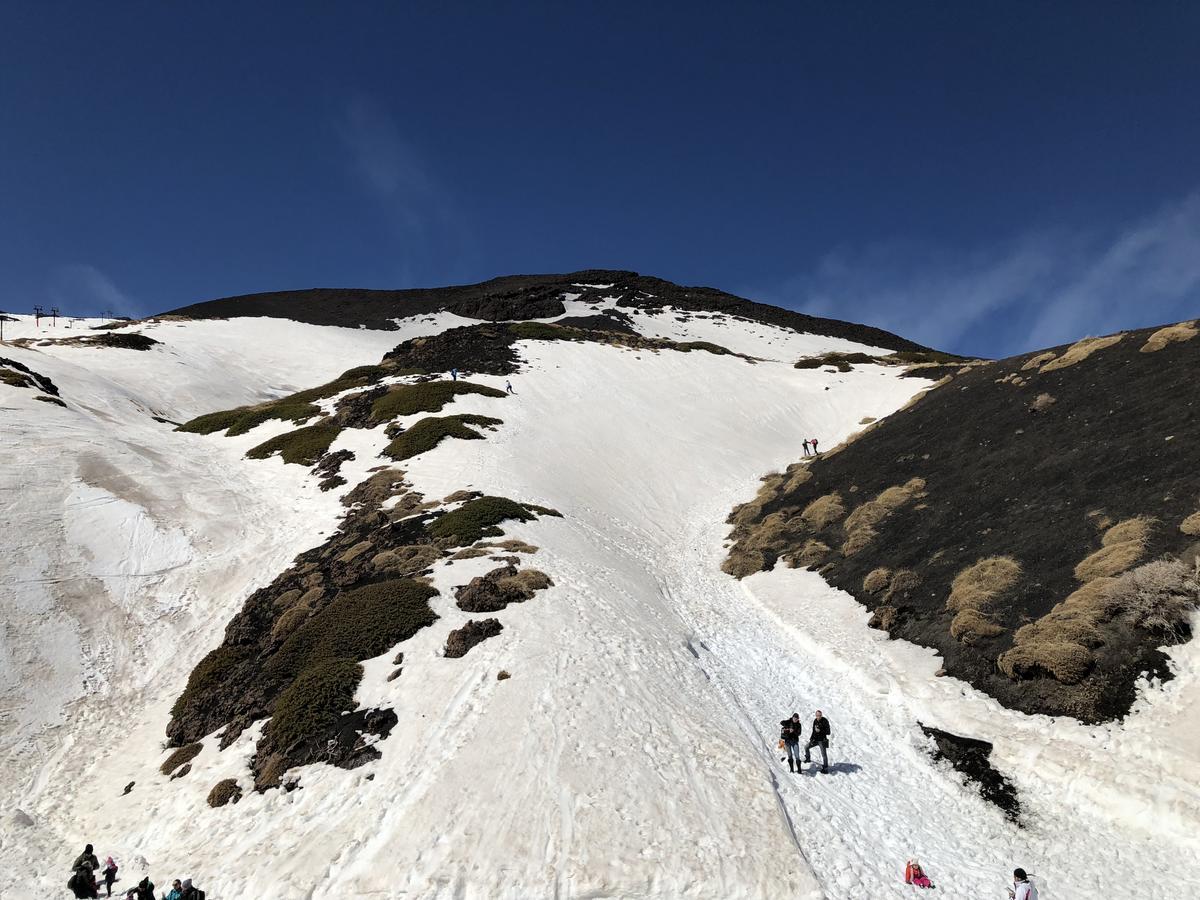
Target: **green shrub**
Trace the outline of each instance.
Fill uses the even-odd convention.
[[[227,683],[232,672],[248,659],[253,650],[246,647],[230,645],[222,645],[209,652],[194,668],[183,691],[173,706],[171,715],[174,719],[183,716],[192,704],[205,704],[210,694]]]
[[[354,693],[364,672],[358,663],[345,657],[318,662],[298,676],[277,699],[267,731],[276,747],[282,751],[315,733],[326,733],[335,729],[342,713],[355,708]]]
[[[450,437],[462,439],[482,439],[483,435],[469,426],[492,426],[502,424],[502,420],[478,415],[465,414],[443,417],[429,417],[420,420],[394,438],[381,453],[397,461],[410,458],[433,449],[444,439]]]
[[[368,383],[374,383],[382,378],[395,373],[381,365],[374,364],[354,367],[342,373],[336,381],[342,381],[361,380]]]
[[[177,427],[177,431],[208,434],[224,429],[229,437],[244,434],[259,424],[271,420],[290,420],[297,423],[319,415],[321,410],[311,403],[294,401],[290,397],[254,406],[216,412],[197,417]]]
[[[225,430],[232,426],[245,411],[245,408],[235,408],[235,409],[220,411],[202,415],[194,418],[176,428],[177,431],[204,434],[211,434],[217,431]]]
[[[499,536],[504,532],[496,526],[501,522],[512,519],[525,522],[536,518],[536,514],[529,507],[503,497],[485,496],[471,501],[431,522],[427,527],[427,531],[436,538],[454,538],[456,546],[470,545],[485,537]]]
[[[260,424],[273,420],[289,420],[296,424],[320,415],[320,409],[311,403],[301,402],[293,402],[289,397],[282,400],[248,409],[227,431],[227,436],[235,436],[243,434]]]
[[[375,400],[372,406],[372,417],[375,422],[385,422],[397,417],[415,414],[421,412],[437,412],[458,395],[473,394],[502,398],[506,396],[505,392],[488,386],[458,381],[433,381],[416,384],[405,384],[392,386],[387,393]]]
[[[199,742],[195,742],[174,750],[160,766],[160,771],[165,775],[169,775],[178,768],[190,762],[202,751],[203,745]]]
[[[341,429],[336,425],[317,424],[312,426],[304,427],[272,438],[248,450],[246,456],[252,459],[265,459],[279,452],[285,463],[310,466],[316,463],[340,433]]]
[[[428,599],[438,593],[428,585],[408,579],[394,579],[364,586],[341,594],[292,633],[264,667],[264,673],[273,680],[289,681],[319,662],[338,658],[359,661],[377,656],[436,621],[437,617],[428,606]]]

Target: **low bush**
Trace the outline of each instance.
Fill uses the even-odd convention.
[[[814,568],[825,562],[831,552],[831,548],[820,541],[811,539],[806,541],[802,548],[790,561],[793,567],[802,568]]]
[[[1177,323],[1155,331],[1140,349],[1141,353],[1156,352],[1172,343],[1190,341],[1200,332],[1195,321]]]
[[[212,788],[207,798],[207,802],[210,807],[217,808],[222,807],[232,802],[236,804],[242,798],[242,792],[236,779],[231,778],[221,780]]]
[[[959,572],[951,584],[951,592],[946,605],[952,611],[974,610],[984,611],[991,607],[1001,595],[1015,584],[1020,577],[1022,570],[1020,564],[1010,557],[990,557],[981,560]]]
[[[1135,626],[1176,641],[1185,640],[1190,633],[1189,617],[1192,611],[1200,607],[1200,563],[1189,565],[1177,559],[1166,558],[1149,562],[1126,573],[1116,580],[1112,587],[1112,602],[1118,609],[1122,619]]]
[[[1044,363],[1039,370],[1044,373],[1061,369],[1077,364],[1097,352],[1112,346],[1121,341],[1124,335],[1120,333],[1104,337],[1085,338],[1072,345],[1060,356]]]
[[[812,528],[818,531],[822,530],[841,518],[844,514],[845,508],[840,494],[836,492],[817,498],[807,505],[799,516]]]
[[[174,750],[160,766],[160,771],[165,775],[169,775],[180,767],[191,762],[203,749],[203,745],[199,742],[194,742]]]
[[[744,549],[740,544],[733,547],[721,566],[722,570],[736,578],[740,579],[764,570],[767,565],[764,555],[760,551]]]
[[[1193,536],[1200,536],[1200,511],[1188,515],[1180,524],[1179,529],[1182,533]]]
[[[873,594],[879,593],[889,586],[891,579],[891,572],[888,568],[880,567],[873,570],[864,578],[863,585],[863,589],[866,593]]]
[[[327,606],[309,618],[292,633],[264,666],[264,673],[273,681],[288,682],[317,663],[333,659],[345,659],[357,662],[379,655],[437,620],[427,601],[438,592],[429,586],[409,579],[393,579],[360,587],[340,594]]]
[[[1090,671],[1094,661],[1091,651],[1082,645],[1062,640],[1050,639],[1017,645],[1000,655],[997,662],[1002,672],[1011,678],[1030,678],[1047,675],[1064,684],[1076,684],[1084,679]]]
[[[480,415],[463,414],[451,416],[423,418],[396,436],[380,453],[396,461],[408,459],[433,449],[445,438],[454,438],[469,440],[483,439],[484,435],[470,426],[489,428],[502,424],[502,420]]]
[[[321,414],[320,408],[310,403],[292,401],[290,397],[250,407],[243,407],[201,415],[177,427],[177,431],[206,434],[211,434],[224,429],[229,437],[243,434],[260,424],[272,420],[289,420],[297,424]]]
[[[303,427],[268,440],[246,451],[246,457],[253,459],[264,459],[278,453],[285,463],[309,466],[316,464],[339,434],[341,430],[340,426],[328,424],[318,424],[311,426]]]
[[[180,718],[194,705],[204,705],[211,694],[219,690],[229,680],[231,673],[235,670],[252,655],[252,650],[243,646],[223,644],[208,653],[193,669],[184,690],[174,704],[171,714],[173,718]]]
[[[372,403],[372,418],[377,423],[385,422],[397,417],[411,415],[421,412],[437,412],[459,395],[476,394],[489,397],[502,398],[506,396],[504,391],[484,385],[461,381],[432,381],[423,383],[395,385]]]
[[[275,747],[283,751],[315,734],[325,733],[335,729],[342,713],[355,708],[354,694],[362,675],[362,667],[351,659],[335,658],[317,662],[298,675],[291,685],[281,693],[274,706],[267,733]]]
[[[951,636],[970,646],[979,640],[994,637],[1004,633],[1005,629],[976,609],[964,608],[955,615],[950,626]]]
[[[484,496],[470,501],[432,521],[427,527],[428,533],[436,539],[453,540],[455,546],[466,546],[487,537],[499,537],[503,532],[497,526],[505,520],[529,521],[537,518],[536,512],[552,513],[522,504],[503,497]]]
[[[1143,556],[1155,520],[1145,517],[1135,517],[1115,524],[1105,532],[1100,549],[1090,554],[1075,567],[1074,574],[1077,579],[1084,582],[1103,577],[1111,577],[1126,571]]]

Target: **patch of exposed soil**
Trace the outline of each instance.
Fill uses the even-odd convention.
[[[981,796],[1001,809],[1010,821],[1019,822],[1021,808],[1015,786],[989,763],[993,745],[985,741],[964,737],[921,724],[921,729],[934,743],[933,758],[946,760],[971,783],[975,784]]]

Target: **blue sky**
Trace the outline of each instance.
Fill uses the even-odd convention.
[[[623,267],[822,314],[879,325],[960,353],[1002,355],[1113,330],[1196,316],[1200,306],[1200,4],[1164,1],[1150,4],[845,2],[759,4],[49,3],[4,5],[0,25],[0,308],[22,311],[41,301],[76,313],[105,308],[137,315],[235,293],[317,286],[407,287],[476,281],[504,273]]]

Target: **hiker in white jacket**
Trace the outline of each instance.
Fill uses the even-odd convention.
[[[1024,869],[1020,868],[1016,868],[1013,873],[1014,883],[1014,888],[1009,890],[1009,896],[1014,900],[1037,900],[1038,894],[1036,887],[1029,881],[1028,876]]]

